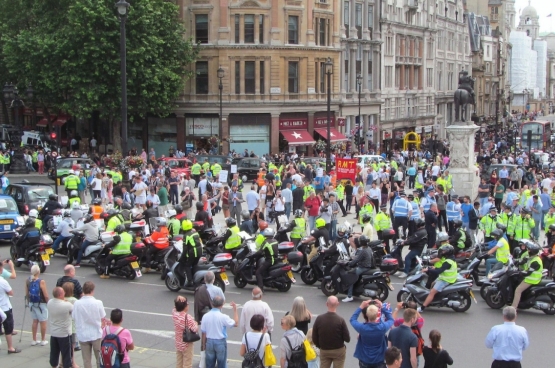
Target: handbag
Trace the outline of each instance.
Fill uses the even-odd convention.
[[[182,338],[183,342],[192,343],[200,340],[200,335],[196,332],[191,331],[188,327],[187,322],[187,316],[186,314],[185,323],[185,327],[183,331],[183,335]]]
[[[271,344],[267,344],[265,347],[264,354],[264,361],[263,363],[265,367],[269,367],[276,364],[276,358],[274,354],[273,353],[272,346]]]
[[[307,362],[312,360],[316,358],[316,353],[307,339],[306,338],[303,342],[305,348],[305,352],[306,360]]]

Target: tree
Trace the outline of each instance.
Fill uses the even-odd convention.
[[[79,118],[89,118],[95,111],[112,125],[115,149],[121,149],[120,133],[121,129],[120,113],[121,99],[120,74],[120,26],[113,0],[18,0],[12,1],[0,0],[0,8],[9,10],[0,15],[0,29],[3,44],[2,59],[10,75],[24,76],[25,82],[32,82],[41,104],[61,110]],[[175,101],[183,90],[185,81],[190,75],[187,66],[196,58],[197,50],[195,45],[184,37],[185,30],[180,20],[177,6],[170,2],[162,0],[135,0],[129,8],[126,25],[127,35],[127,69],[128,113],[130,117],[151,115],[166,116],[173,110]]]

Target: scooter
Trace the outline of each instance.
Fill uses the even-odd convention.
[[[513,301],[515,290],[523,279],[520,275],[520,270],[510,257],[508,264],[491,274],[490,282],[491,286],[487,287],[484,299],[490,308],[499,309],[509,304]],[[548,279],[544,279],[537,285],[532,286],[523,292],[518,307],[520,309],[538,309],[548,315],[555,315],[555,282]],[[544,276],[548,273],[544,271]]]
[[[109,267],[108,273],[127,278],[128,280],[133,280],[137,277],[141,277],[142,275],[139,262],[141,253],[142,255],[147,247],[141,242],[136,242],[131,245],[131,254],[126,255],[119,257],[112,261]],[[104,246],[98,255],[95,266],[95,270],[99,276],[104,273],[106,265],[106,258],[110,253],[110,247]],[[101,239],[104,244],[111,242],[114,234],[113,232],[101,233]]]
[[[82,245],[85,238],[84,232],[76,230],[71,231],[74,235],[68,244],[67,260],[67,264],[71,264],[78,256],[79,251]],[[83,254],[81,259],[82,265],[89,264],[87,265],[95,266],[97,262],[98,255],[104,246],[102,242],[99,238],[96,242],[88,246]]]
[[[389,291],[393,289],[388,273],[380,271],[376,269],[370,269],[359,276],[354,271],[350,272],[348,269],[348,261],[340,260],[332,268],[329,276],[324,277],[321,287],[322,292],[327,296],[335,295],[339,293],[347,294],[349,287],[353,284],[353,296],[362,296],[369,297],[385,301],[389,295]]]
[[[39,267],[42,274],[50,264],[50,259],[53,255],[55,251],[51,248],[53,241],[49,234],[41,234],[39,242],[26,248],[25,254],[19,256],[16,245],[20,235],[17,228],[15,231],[10,248],[10,255],[13,262],[16,267],[21,267],[21,265],[25,263],[30,267],[36,263]],[[26,260],[23,261],[19,260],[22,258]]]
[[[171,291],[176,292],[182,289],[193,291],[199,286],[204,284],[204,276],[209,270],[215,274],[214,285],[221,288],[224,293],[227,285],[229,285],[229,281],[226,273],[225,266],[231,262],[231,254],[227,253],[221,253],[216,256],[211,263],[199,263],[193,267],[193,286],[185,286],[187,282],[187,278],[184,269],[184,265],[178,262],[180,250],[174,246],[166,255],[165,262],[165,267],[168,271],[165,280],[166,287]]]
[[[465,312],[470,308],[472,299],[476,300],[472,291],[472,282],[459,275],[456,282],[446,287],[440,292],[436,294],[429,307],[447,307],[452,309],[456,312]],[[408,276],[404,285],[397,295],[397,302],[403,302],[414,301],[419,304],[423,303],[431,291],[426,286],[428,278],[427,274],[422,272],[422,260],[417,256],[417,263],[416,272],[412,275]]]
[[[326,248],[319,246],[316,254],[308,263],[308,265],[303,266],[300,274],[303,282],[308,285],[312,285],[318,281],[329,275],[332,267],[332,259],[333,255],[325,252]]]

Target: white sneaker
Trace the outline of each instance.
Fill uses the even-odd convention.
[[[40,342],[41,347],[42,346],[46,346],[48,343],[48,341],[44,340]]]
[[[406,278],[407,276],[407,274],[403,272],[401,272],[396,275],[396,276],[400,278]]]
[[[37,341],[32,341],[31,344],[31,346],[35,346],[39,344],[41,342]]]
[[[347,297],[343,299],[342,302],[350,302],[354,300],[353,297]]]
[[[418,307],[417,310],[418,313],[422,313],[422,311],[423,311],[421,307]]]

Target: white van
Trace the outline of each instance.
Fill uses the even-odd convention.
[[[44,135],[38,132],[34,131],[25,131],[21,137],[21,141],[23,146],[40,147],[46,152],[51,152],[51,145],[44,140]]]

